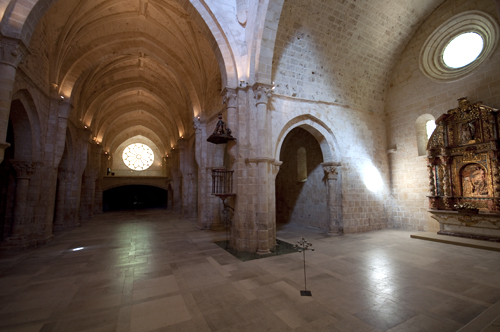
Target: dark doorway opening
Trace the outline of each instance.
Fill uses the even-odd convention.
[[[168,191],[156,187],[144,185],[127,185],[106,190],[103,194],[103,211],[108,211],[131,210],[140,209],[167,208],[168,195]]]

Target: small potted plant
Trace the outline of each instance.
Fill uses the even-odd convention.
[[[478,214],[479,210],[474,204],[468,203],[457,203],[459,204],[455,204],[454,207],[457,211],[459,213]]]

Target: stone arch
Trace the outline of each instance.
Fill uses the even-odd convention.
[[[222,86],[237,87],[237,78],[236,65],[232,51],[226,36],[220,25],[208,8],[203,2],[199,0],[193,1],[180,1],[179,5],[183,7],[197,24],[209,42],[218,62],[221,73]],[[7,6],[0,25],[1,35],[20,39],[27,45],[29,45],[34,30],[40,20],[46,12],[58,0],[40,0],[36,1],[26,0],[11,0]]]
[[[256,41],[255,50],[256,48],[254,63],[251,65],[255,74],[256,82],[270,84],[272,79],[271,74],[271,69],[273,66],[273,61],[274,48],[276,41],[277,32],[282,9],[283,8],[284,0],[269,0],[258,2],[256,25],[255,26],[256,30],[253,33]],[[264,21],[258,22],[259,17]]]
[[[275,182],[276,212],[276,224],[283,224],[291,223],[302,226],[313,227],[328,231],[329,221],[329,214],[327,201],[328,187],[325,180],[324,161],[319,142],[310,132],[300,127],[296,127],[286,135],[280,155],[281,164]],[[299,151],[304,151],[303,160],[301,160]],[[301,175],[301,161],[304,167]]]
[[[29,91],[22,89],[13,94],[10,113],[10,118],[14,131],[14,139],[16,143],[16,152],[15,159],[29,161],[37,161],[41,160],[41,147],[40,142],[41,135],[40,124],[35,104]]]
[[[283,142],[288,133],[295,128],[299,127],[306,130],[314,136],[319,143],[323,154],[324,162],[330,162],[339,163],[341,159],[337,142],[333,133],[324,122],[309,114],[301,115],[294,118],[284,125],[278,136],[274,150],[275,160],[279,160]]]

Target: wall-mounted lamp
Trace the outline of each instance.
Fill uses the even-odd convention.
[[[200,120],[200,116],[198,116],[197,119]]]
[[[106,151],[103,153],[108,154],[108,152]]]
[[[276,89],[275,88],[275,82],[272,82],[272,90]]]
[[[60,96],[61,100],[64,100],[64,96],[60,95],[62,96]]]
[[[85,124],[84,128],[87,129],[88,128]]]

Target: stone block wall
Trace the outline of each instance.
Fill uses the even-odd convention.
[[[388,118],[388,147],[398,151],[391,156],[392,172],[396,207],[392,216],[395,227],[413,230],[435,231],[439,225],[427,214],[428,204],[428,179],[425,156],[418,156],[418,150],[415,124],[418,118],[425,114],[431,115],[436,119],[450,109],[458,106],[457,99],[465,96],[472,102],[481,101],[486,105],[500,109],[500,49],[498,48],[490,58],[468,76],[457,81],[441,83],[433,81],[424,75],[419,68],[419,55],[425,41],[436,28],[454,15],[469,10],[479,10],[485,12],[498,19],[494,1],[445,1],[420,27],[405,49],[393,72],[393,76],[387,95],[387,103],[386,110]]]

